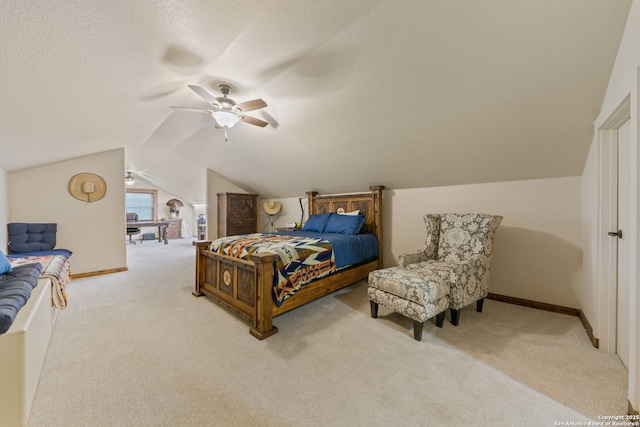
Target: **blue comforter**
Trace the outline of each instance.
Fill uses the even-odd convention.
[[[40,264],[32,264],[15,267],[11,272],[5,273],[0,275],[0,334],[5,333],[13,323],[18,312],[26,303],[31,295],[32,289],[36,287],[42,268]]]
[[[327,240],[331,243],[334,253],[336,268],[342,268],[360,263],[378,257],[379,253],[379,247],[377,239],[375,235],[370,233],[365,233],[353,235],[348,235],[337,233],[322,233],[307,231],[298,230],[294,231],[279,232],[274,234],[310,237]]]

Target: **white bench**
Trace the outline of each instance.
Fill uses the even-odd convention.
[[[52,305],[51,279],[40,279],[37,286],[32,291],[30,298],[17,314],[14,322],[7,332],[0,336],[0,427],[27,426],[31,408],[36,392],[41,372],[46,355],[57,312]]]

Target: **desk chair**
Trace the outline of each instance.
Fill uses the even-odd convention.
[[[135,246],[136,242],[132,240],[132,235],[136,235],[141,233],[141,228],[139,227],[127,227],[126,232],[126,233],[129,237],[128,244],[133,244]],[[138,220],[138,214],[136,213],[126,213],[126,219],[127,223],[132,222],[137,222]]]

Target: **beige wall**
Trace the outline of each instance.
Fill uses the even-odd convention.
[[[598,240],[597,235],[598,221],[598,155],[597,144],[593,144],[589,152],[582,180],[582,224],[583,246],[583,291],[580,295],[580,307],[593,328],[595,337],[600,337],[600,326],[598,309],[599,305],[599,298],[597,281],[598,271]]]
[[[8,223],[9,213],[8,183],[8,174],[2,169],[0,169],[0,247],[5,254],[7,253],[7,246],[8,242],[7,235],[7,229],[6,224]]]
[[[9,222],[54,222],[58,224],[57,247],[69,249],[73,252],[72,261],[72,273],[75,274],[115,269],[126,267],[126,253],[122,227],[125,221],[124,174],[124,149],[118,149],[26,170],[9,173]],[[72,197],[68,190],[68,182],[74,175],[83,172],[89,172],[99,175],[105,180],[107,187],[106,195],[102,200],[90,203],[83,202]]]
[[[299,198],[273,199],[266,199],[260,198],[258,231],[265,232],[271,231],[269,220],[269,216],[262,210],[262,200],[274,200],[279,201],[282,205],[281,213],[274,217],[275,227],[285,227],[287,223],[297,222],[301,222],[301,209],[299,201]],[[308,199],[306,194],[301,195],[304,212],[304,221],[308,216]]]

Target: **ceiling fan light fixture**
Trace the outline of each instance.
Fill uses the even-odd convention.
[[[218,124],[224,128],[230,128],[234,126],[240,119],[237,115],[227,111],[222,110],[220,111],[213,111],[212,115]]]
[[[135,184],[135,178],[133,177],[131,172],[127,172],[127,174],[125,178],[125,181],[126,185],[130,185],[128,186]]]

